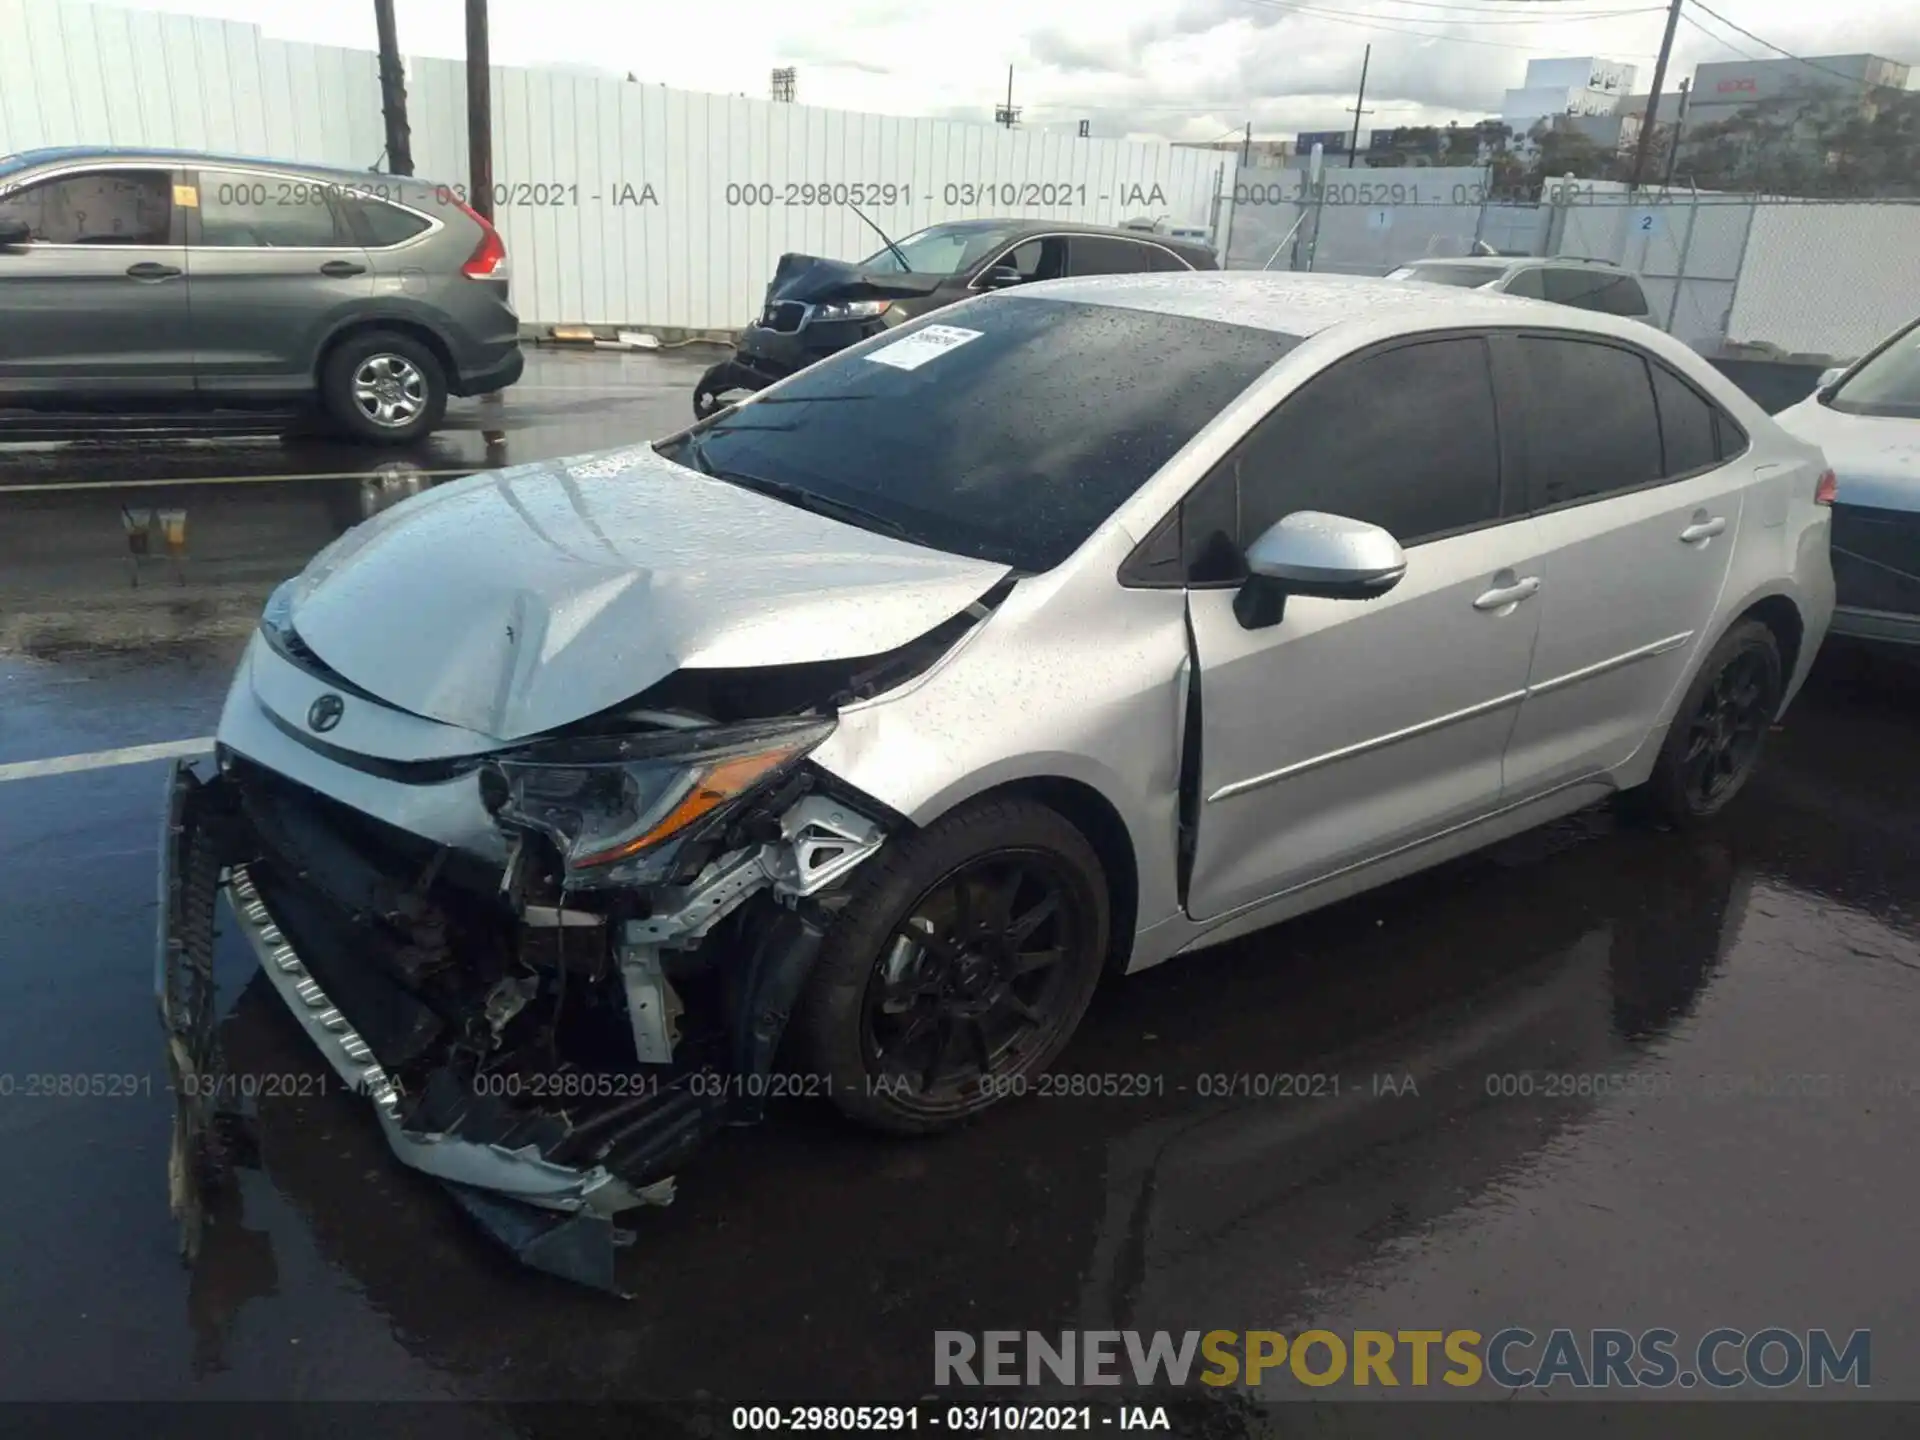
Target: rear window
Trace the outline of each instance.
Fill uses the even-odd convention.
[[[1388,278],[1406,279],[1426,283],[1472,288],[1488,285],[1498,281],[1502,273],[1499,269],[1483,266],[1432,264],[1409,265],[1392,272]]]
[[[1546,299],[1578,308],[1628,317],[1643,317],[1649,312],[1638,282],[1632,276],[1602,267],[1551,267],[1544,270]]]
[[[1002,294],[904,326],[813,365],[778,390],[661,443],[659,453],[684,466],[841,508],[841,518],[939,549],[1040,572],[1060,563],[1214,416],[1300,340],[1262,329],[1114,307]]]

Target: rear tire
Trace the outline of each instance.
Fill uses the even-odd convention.
[[[1736,797],[1758,766],[1765,739],[1785,691],[1779,644],[1769,627],[1756,619],[1737,623],[1714,648],[1685,694],[1666,735],[1649,781],[1630,796],[1641,811],[1683,830],[1711,820]]]
[[[1084,1014],[1105,964],[1110,920],[1107,885],[1099,860],[1082,833],[1059,813],[1030,799],[979,800],[891,843],[856,873],[855,890],[827,936],[793,1021],[801,1063],[810,1074],[826,1076],[840,1111],[874,1128],[898,1134],[923,1134],[950,1128],[1022,1092],[1066,1045]]]
[[[327,356],[320,375],[321,401],[337,427],[359,440],[385,444],[405,444],[422,437],[440,425],[450,393],[444,367],[428,345],[410,336],[393,331],[371,330],[348,335]]]

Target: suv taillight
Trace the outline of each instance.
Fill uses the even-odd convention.
[[[507,256],[505,247],[496,229],[488,220],[462,201],[454,200],[457,207],[480,227],[482,234],[479,244],[461,268],[462,273],[470,278],[481,279],[504,279]]]
[[[1836,473],[1830,468],[1823,471],[1817,480],[1814,502],[1819,505],[1832,506],[1836,501],[1838,485]]]

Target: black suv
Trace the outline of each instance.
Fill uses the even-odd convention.
[[[938,224],[911,234],[855,264],[791,252],[780,258],[760,315],[745,328],[734,356],[712,367],[695,386],[694,410],[702,418],[722,407],[729,392],[754,391],[894,325],[985,291],[1069,276],[1220,269],[1214,250],[1204,244],[1149,231],[1016,219],[984,219]]]

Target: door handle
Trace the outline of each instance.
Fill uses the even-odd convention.
[[[1679,538],[1683,544],[1696,545],[1721,534],[1725,531],[1727,524],[1725,517],[1715,517],[1691,524],[1681,531]]]
[[[367,266],[344,260],[334,260],[324,263],[320,268],[320,273],[331,278],[345,278],[365,273]]]
[[[1531,597],[1539,590],[1541,582],[1538,577],[1525,577],[1509,585],[1492,587],[1471,602],[1476,610],[1493,611],[1505,609]]]
[[[125,273],[130,277],[139,280],[163,280],[178,276],[183,272],[179,267],[149,261],[136,263],[128,268]]]

